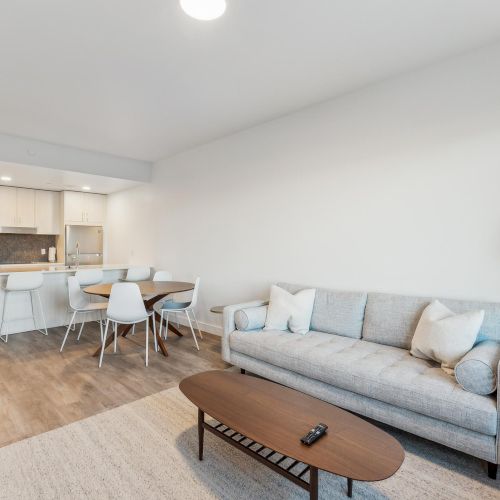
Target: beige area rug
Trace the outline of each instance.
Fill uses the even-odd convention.
[[[0,498],[5,499],[165,499],[308,499],[308,493],[211,434],[205,433],[205,456],[203,462],[197,460],[196,409],[180,392],[177,387],[49,432],[0,448]],[[394,477],[378,483],[354,483],[354,497],[376,499],[388,498],[479,499],[500,498],[498,482],[488,479],[481,462],[465,455],[401,432],[391,431],[401,441],[407,452],[404,464]],[[346,480],[320,471],[320,499],[346,498]]]

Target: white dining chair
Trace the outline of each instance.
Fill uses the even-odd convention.
[[[201,331],[194,309],[197,303],[200,283],[200,278],[197,276],[191,299],[189,302],[177,302],[170,300],[160,301],[154,305],[154,309],[160,316],[160,329],[159,334],[161,337],[163,326],[164,317],[166,322],[164,338],[167,339],[169,314],[172,313],[180,313],[184,312],[187,318],[197,350],[199,350],[199,347],[189,313],[191,313],[196,324],[200,338],[203,339]]]
[[[39,291],[43,284],[43,276],[41,272],[19,272],[9,274],[4,289],[4,301],[0,326],[0,337],[4,342],[8,342],[8,338],[9,334],[7,324],[10,320],[6,319],[7,308],[8,302],[8,298],[13,294],[25,293],[29,295],[31,306],[31,312],[30,316],[33,320],[35,330],[47,336],[48,334],[43,307],[40,296]],[[43,329],[37,328],[35,316],[34,303],[34,297],[36,295],[43,323]],[[4,337],[1,336],[5,325],[6,332]]]
[[[172,273],[168,271],[164,270],[158,270],[160,271],[156,271],[153,277],[153,281],[172,281]]]
[[[118,325],[134,325],[142,322],[146,322],[145,366],[148,366],[149,340],[149,319],[154,311],[147,311],[143,301],[139,287],[136,283],[126,283],[122,282],[113,284],[111,290],[107,312],[105,330],[102,343],[99,364],[100,368],[102,365],[107,335],[110,322],[114,325],[114,351],[116,354],[117,344],[117,337]],[[153,320],[153,331],[155,348],[157,352],[156,325]]]
[[[59,351],[62,352],[73,324],[76,324],[76,318],[77,314],[84,315],[90,313],[97,312],[100,314],[101,320],[99,321],[101,342],[103,342],[103,313],[107,308],[109,302],[91,302],[90,296],[83,292],[80,286],[80,281],[76,275],[67,277],[69,305],[73,313],[70,322],[68,326]],[[83,316],[77,339],[79,342],[85,323],[85,316]]]
[[[173,277],[172,273],[170,271],[160,270],[155,272],[153,279],[153,281],[172,281]],[[176,317],[176,322],[178,329],[179,327],[179,323],[178,314],[174,313]],[[166,299],[169,300],[173,300],[171,299]]]
[[[172,273],[168,271],[161,270],[157,271],[156,271],[153,277],[153,281],[172,281]],[[142,299],[144,300],[148,300],[152,298],[154,296],[147,296]],[[135,335],[135,325],[133,325],[132,330],[132,335]]]
[[[125,277],[124,281],[129,282],[145,281],[150,279],[151,271],[149,267],[140,266],[142,267],[130,267],[127,271],[126,277]]]
[[[75,276],[79,282],[79,286],[82,287],[90,286],[101,283],[104,278],[103,269],[78,269],[75,274]]]
[[[79,282],[80,287],[82,288],[102,283],[104,279],[104,274],[102,269],[78,269],[75,274]],[[90,302],[94,301],[93,295],[90,295]],[[73,325],[73,330],[75,329],[75,325]]]

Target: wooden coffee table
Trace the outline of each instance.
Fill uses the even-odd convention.
[[[318,469],[348,478],[348,496],[352,496],[352,481],[379,481],[392,476],[400,467],[404,459],[404,450],[396,439],[373,425],[350,413],[325,402],[278,384],[251,376],[223,371],[208,371],[184,379],[179,386],[186,397],[198,407],[199,460],[203,459],[203,446],[204,430],[211,432],[308,491],[311,499],[318,499]],[[310,447],[302,444],[299,439],[320,422],[328,425],[328,433]],[[212,424],[204,421],[205,412],[218,422]]]

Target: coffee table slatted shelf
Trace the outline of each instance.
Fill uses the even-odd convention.
[[[310,466],[292,458],[270,449],[231,429],[224,424],[214,420],[207,422],[203,422],[203,427],[208,431],[214,434],[235,447],[277,472],[304,489],[310,492],[310,484],[308,472],[310,472]],[[348,496],[352,496],[352,481],[348,479]]]

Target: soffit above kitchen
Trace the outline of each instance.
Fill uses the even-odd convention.
[[[97,175],[86,174],[72,171],[68,171],[37,166],[17,164],[0,161],[0,185],[27,188],[39,189],[51,191],[75,191],[90,192],[102,194],[108,194],[132,188],[143,183],[129,180]]]

